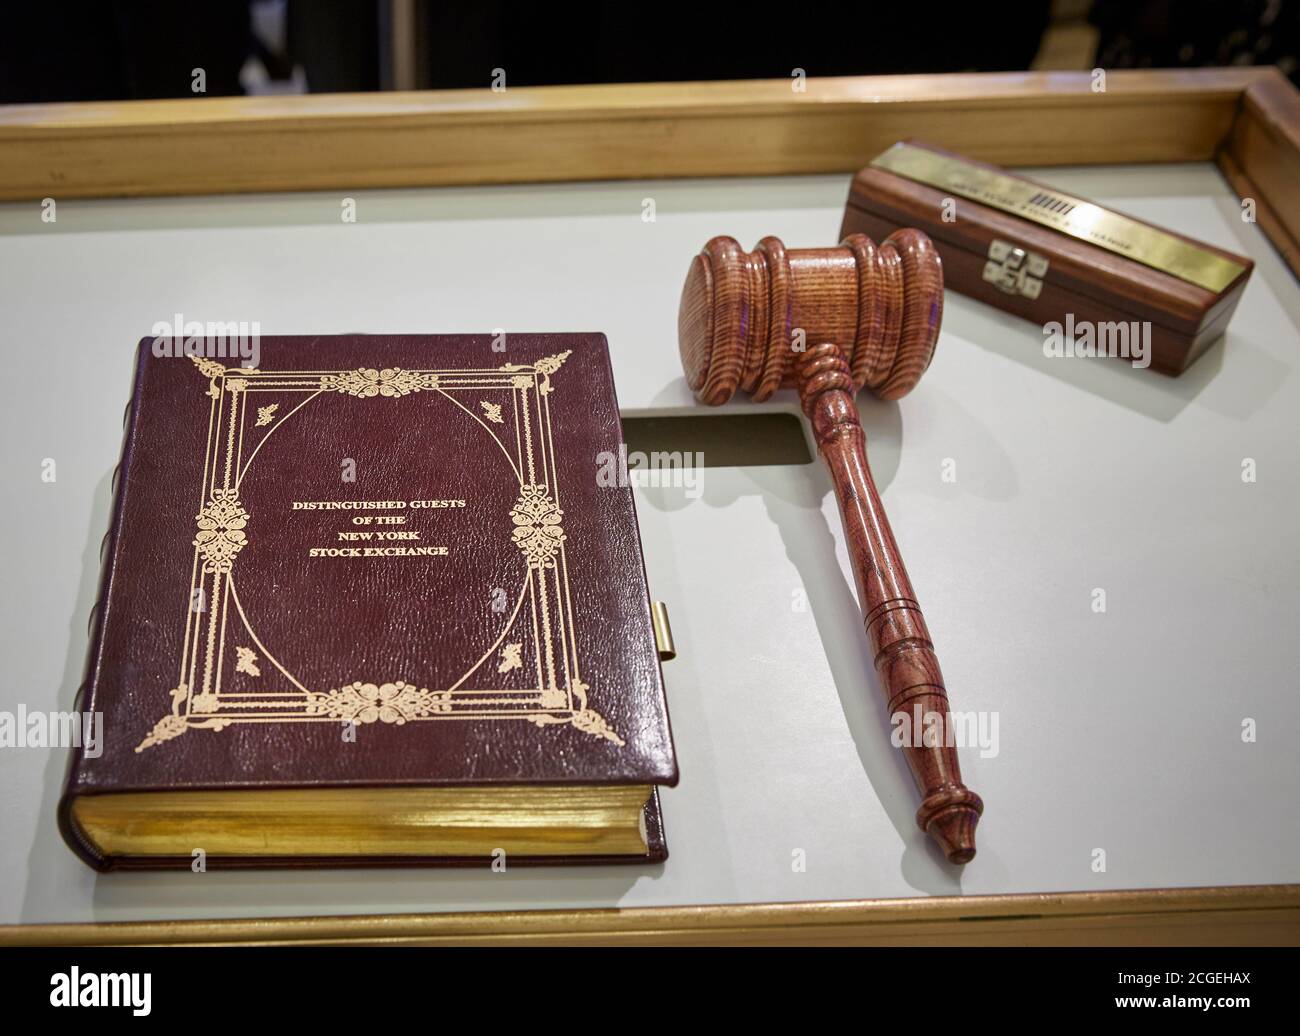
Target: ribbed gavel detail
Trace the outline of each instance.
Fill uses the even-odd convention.
[[[791,387],[794,362],[800,351],[822,342],[836,342],[846,354],[855,392],[864,386],[883,399],[897,399],[912,389],[932,359],[942,315],[942,266],[929,238],[919,230],[903,228],[878,245],[857,233],[835,248],[789,250],[775,237],[765,237],[748,253],[732,237],[714,237],[694,259],[684,285],[679,312],[679,347],[689,386],[709,406],[724,403],[738,390],[764,401],[780,387]]]

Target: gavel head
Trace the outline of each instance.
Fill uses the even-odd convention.
[[[792,382],[793,362],[804,349],[827,341],[839,345],[848,361],[855,391],[865,386],[881,399],[896,400],[911,390],[931,362],[942,316],[943,284],[941,261],[929,238],[919,230],[902,228],[878,246],[863,234],[851,235],[836,248],[789,250],[776,237],[766,237],[747,254],[733,237],[714,237],[693,260],[681,296],[678,324],[680,352],[688,384],[699,399],[710,406],[724,403],[739,389],[761,401]]]

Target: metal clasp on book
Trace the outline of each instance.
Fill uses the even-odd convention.
[[[669,661],[677,656],[666,604],[657,600],[651,602],[652,620],[653,631],[659,656],[661,661]]]
[[[1050,262],[1043,256],[1002,240],[993,239],[988,247],[988,259],[983,270],[982,278],[1006,293],[1020,295],[1032,299],[1038,298]]]

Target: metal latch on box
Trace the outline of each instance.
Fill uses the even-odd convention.
[[[1037,299],[1050,263],[1045,257],[1002,240],[993,239],[988,247],[988,259],[983,270],[982,278],[1009,294],[1019,294],[1031,299]]]

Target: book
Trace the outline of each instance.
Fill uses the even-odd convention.
[[[627,479],[605,477],[623,442],[607,344],[601,334],[263,336],[256,366],[245,366],[222,339],[146,339],[140,343],[79,709],[102,715],[100,749],[75,748],[58,814],[67,844],[94,867],[373,865],[473,863],[657,861],[667,857],[657,790],[678,780],[634,505]]]

